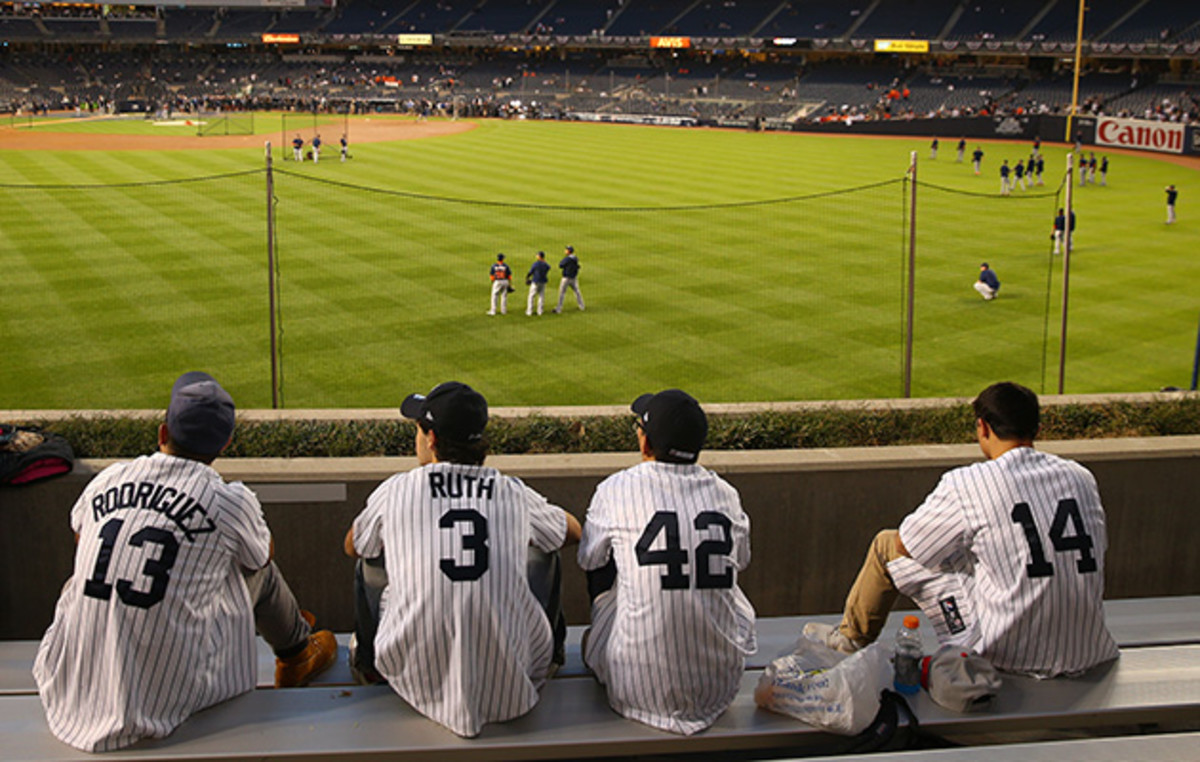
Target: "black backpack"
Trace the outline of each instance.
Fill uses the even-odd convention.
[[[21,485],[71,472],[75,456],[70,444],[61,435],[44,431],[40,427],[0,424],[0,485]]]

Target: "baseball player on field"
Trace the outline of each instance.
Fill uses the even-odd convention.
[[[276,653],[276,687],[304,685],[334,661],[338,645],[330,631],[311,632],[312,615],[300,611],[283,577],[272,561],[272,539],[256,496],[241,483],[226,483],[210,464],[232,439],[236,412],[230,395],[208,374],[191,371],[174,382],[165,422],[159,429],[159,452],[108,467],[89,483],[73,507],[69,520],[78,540],[73,574],[63,589],[52,622],[40,644],[33,670],[51,732],[66,744],[89,752],[119,749],[142,739],[166,737],[194,712],[256,688],[255,627]]]
[[[578,285],[578,275],[581,266],[573,246],[566,246],[564,250],[565,255],[558,266],[561,271],[562,276],[558,293],[558,302],[554,312],[561,315],[567,288],[573,289],[576,298],[579,310],[585,310],[585,304]]]
[[[416,422],[417,468],[388,478],[371,495],[344,540],[345,553],[360,560],[356,567],[356,628],[351,647],[351,668],[361,683],[383,679],[417,711],[463,737],[477,736],[484,724],[517,718],[532,709],[554,664],[562,664],[566,629],[559,598],[561,568],[558,549],[580,538],[580,522],[517,479],[483,465],[488,446],[484,431],[488,416],[485,398],[465,384],[447,381],[425,395],[408,395],[400,413]]]
[[[977,441],[987,461],[948,471],[920,507],[903,519],[898,530],[884,530],[876,536],[847,600],[839,627],[809,622],[804,633],[839,650],[851,652],[876,640],[899,592],[919,604],[942,644],[975,651],[1003,670],[1042,677],[1075,675],[1118,656],[1118,649],[1106,626],[1103,607],[1105,553],[1107,545],[1105,515],[1093,475],[1080,464],[1033,448],[1040,421],[1037,396],[1029,389],[1008,381],[987,387],[973,402]]]
[[[322,143],[319,133],[314,135],[311,143],[313,162],[318,164],[319,160],[320,150]]]
[[[537,255],[526,276],[526,283],[529,288],[527,303],[526,315],[530,316],[534,314],[534,305],[536,300],[536,314],[540,316],[543,312],[546,287],[551,266],[546,261],[544,252],[538,250]]]
[[[303,151],[304,141],[298,132],[292,141],[294,152],[294,160],[298,162],[303,162]]]
[[[737,576],[750,562],[749,521],[734,487],[696,462],[707,435],[707,418],[695,399],[678,389],[640,396],[633,403],[642,462],[608,477],[597,487],[587,512],[577,559],[587,574],[592,605],[591,626],[584,637],[583,658],[606,689],[610,706],[621,715],[656,728],[690,735],[709,727],[728,707],[738,692],[746,655],[756,652],[755,611],[737,584]]]
[[[488,315],[495,315],[497,311],[497,302],[499,301],[500,315],[506,315],[508,294],[511,287],[512,270],[505,262],[505,255],[500,252],[497,256],[497,261],[491,265],[489,273],[491,282],[491,294]]]

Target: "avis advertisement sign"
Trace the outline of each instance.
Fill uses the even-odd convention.
[[[1130,119],[1122,119],[1103,117],[1097,120],[1095,144],[1135,149],[1175,153],[1183,153],[1185,129],[1183,124]]]

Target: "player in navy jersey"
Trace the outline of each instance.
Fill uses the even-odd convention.
[[[981,163],[984,156],[984,153],[981,148],[977,146],[972,155],[972,161],[975,174],[979,175],[981,171]]]
[[[501,253],[497,255],[497,261],[491,265],[489,272],[491,287],[490,307],[487,313],[489,315],[496,315],[498,301],[500,314],[504,316],[507,312],[507,304],[508,294],[511,289],[511,281],[512,275],[511,268],[505,263],[505,254]]]
[[[976,438],[986,461],[948,471],[920,506],[900,523],[899,530],[884,530],[876,536],[851,591],[839,627],[809,622],[804,635],[849,653],[877,639],[898,594],[907,595],[921,607],[942,644],[974,650],[1001,669],[1041,677],[1077,674],[1118,656],[1118,649],[1106,626],[1103,605],[1106,522],[1094,476],[1078,463],[1036,450],[1033,443],[1039,428],[1038,396],[1019,384],[1004,382],[987,387],[973,402]]]
[[[539,316],[543,314],[545,291],[551,266],[546,262],[544,251],[538,251],[535,259],[526,276],[526,283],[529,288],[527,303],[526,315],[533,316],[536,302],[536,312]]]
[[[195,712],[255,688],[257,669],[255,627],[276,653],[276,687],[304,685],[336,659],[337,642],[330,631],[311,632],[312,616],[300,611],[288,586],[272,561],[273,541],[255,494],[239,482],[226,483],[211,464],[232,439],[236,414],[232,398],[209,374],[191,371],[175,381],[165,419],[158,432],[158,453],[109,466],[87,485],[70,513],[77,546],[73,575],[64,587],[53,618],[37,652],[33,672],[52,733],[65,743],[88,752],[120,749],[141,739],[165,737]]]
[[[996,296],[1000,288],[1000,283],[997,276],[994,271],[990,269],[989,263],[983,262],[980,267],[980,273],[974,285],[974,287],[985,300],[993,300]]]
[[[1036,159],[1036,169],[1037,185],[1044,185],[1043,177],[1044,167],[1044,157],[1039,153]]]
[[[294,161],[303,162],[303,151],[304,141],[298,133],[297,133],[292,142],[294,153]]]
[[[351,647],[351,668],[361,683],[383,679],[417,711],[462,736],[477,736],[485,723],[505,721],[525,714],[537,704],[540,688],[562,659],[566,628],[559,601],[561,570],[558,548],[580,539],[579,521],[516,478],[484,465],[488,447],[485,431],[488,415],[486,399],[466,384],[447,381],[426,395],[410,394],[401,405],[401,414],[416,423],[417,468],[386,479],[372,494],[346,536],[343,550],[356,559],[356,628]]]
[[[1099,183],[1102,187],[1107,185],[1106,181],[1109,163],[1109,158],[1105,155],[1101,159],[1099,170],[1100,172],[1100,179]]]
[[[1013,184],[1014,188],[1019,184],[1023,191],[1027,189],[1025,181],[1025,173],[1024,164],[1018,158],[1013,168],[1013,172],[1015,176],[1015,180]]]
[[[964,159],[964,156],[966,144],[965,138],[961,138],[957,145],[956,163],[962,163]]]
[[[678,389],[643,395],[633,402],[641,463],[610,476],[597,487],[587,512],[578,558],[587,575],[592,604],[592,624],[585,637],[584,660],[607,690],[609,704],[621,715],[667,731],[689,734],[704,730],[722,714],[736,696],[744,668],[744,657],[756,650],[754,609],[737,585],[737,575],[750,563],[749,521],[734,487],[696,462],[707,435],[707,418],[695,399]]]
[[[1167,224],[1174,224],[1176,220],[1175,206],[1178,195],[1178,191],[1173,184],[1164,189],[1166,193],[1167,213]]]
[[[1010,184],[1009,180],[1011,170],[1008,164],[1008,160],[1004,159],[1002,165],[999,170],[1001,181],[1001,195],[1010,195]]]

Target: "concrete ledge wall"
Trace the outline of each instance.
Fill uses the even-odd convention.
[[[902,447],[705,453],[701,462],[725,476],[738,489],[752,521],[752,562],[740,581],[761,616],[838,612],[871,537],[881,528],[894,526],[934,487],[944,470],[982,458],[973,444]],[[1200,525],[1200,436],[1039,443],[1039,448],[1079,460],[1094,472],[1099,482],[1109,518],[1107,593],[1110,598],[1200,594],[1200,555],[1194,547]],[[354,459],[218,460],[215,467],[228,479],[245,481],[258,492],[276,540],[276,557],[302,605],[316,612],[323,626],[343,631],[352,628],[352,561],[341,553],[341,540],[369,494],[387,475],[416,466],[412,458]],[[23,488],[0,488],[0,639],[39,638],[50,621],[59,590],[72,571],[73,544],[67,513],[88,480],[111,461],[80,461],[71,475]],[[595,485],[606,476],[637,461],[634,453],[578,455],[494,456],[487,463],[522,479],[582,519]],[[570,556],[565,564],[564,596],[569,620],[574,624],[587,622],[585,580]]]

